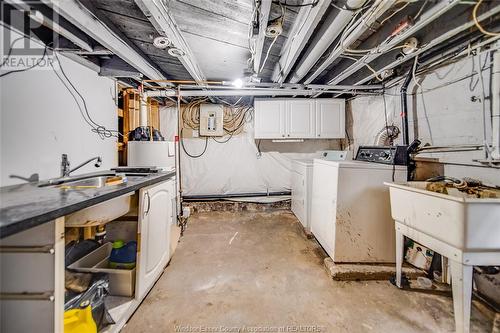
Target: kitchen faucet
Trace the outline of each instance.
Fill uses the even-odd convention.
[[[91,158],[72,169],[70,169],[70,162],[69,162],[67,154],[62,154],[61,167],[61,177],[67,177],[73,172],[93,161],[96,160],[95,165],[95,167],[100,167],[100,166],[102,162],[102,158],[99,156]]]

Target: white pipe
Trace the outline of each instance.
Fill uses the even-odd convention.
[[[403,42],[434,20],[453,8],[459,4],[460,0],[449,0],[452,2],[440,2],[421,15],[420,19],[415,24],[405,31],[399,34],[394,37],[390,36],[379,46],[380,50],[378,53],[371,53],[364,56],[327,83],[332,84],[336,84],[342,81],[382,55],[391,50],[397,45]]]
[[[235,90],[181,90],[178,92],[171,90],[162,90],[148,91],[146,97],[172,97],[178,95],[182,97],[193,97],[216,96],[292,96],[299,95],[310,96],[320,93],[349,93],[349,90],[344,91],[340,90],[334,91],[329,91],[314,89],[258,89],[244,90],[239,89]],[[361,95],[372,95],[377,93],[355,91],[356,94]]]
[[[475,25],[474,21],[470,21],[451,30],[437,37],[416,51],[406,56],[401,59],[396,60],[383,68],[376,71],[376,73],[371,74],[355,83],[355,85],[361,85],[371,80],[376,76],[405,62],[441,43],[465,30],[469,29]],[[500,13],[500,5],[498,5],[493,8],[479,16],[477,18],[479,22],[487,19],[499,13]]]
[[[148,117],[147,102],[148,98],[153,97],[163,97],[176,96],[176,95],[174,90],[151,90],[142,92],[140,96],[139,113],[139,127],[148,127]]]
[[[493,54],[493,65],[491,83],[492,87],[491,91],[492,95],[491,97],[492,113],[492,141],[493,147],[492,154],[492,158],[496,160],[500,159],[500,51],[496,50]]]
[[[332,63],[343,53],[343,47],[349,47],[364,34],[367,29],[375,22],[389,9],[395,4],[397,0],[379,0],[373,5],[373,9],[364,14],[357,22],[355,27],[349,32],[344,40],[340,41],[342,45],[339,44],[312,74],[305,80],[304,84],[309,84],[316,78]]]
[[[290,79],[290,83],[297,83],[303,78],[314,65],[321,56],[328,48],[331,44],[339,35],[355,14],[355,12],[350,10],[341,10],[337,12],[332,11],[326,19],[320,30],[315,36],[305,54],[300,61]],[[348,0],[345,5],[349,8],[357,8],[363,5],[367,0]]]

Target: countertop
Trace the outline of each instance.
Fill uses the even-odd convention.
[[[38,187],[38,183],[28,183],[3,187],[0,188],[0,239],[77,211],[114,198],[169,179],[174,176],[176,172],[154,173],[145,176],[128,176],[127,183],[99,188],[77,189],[63,189],[56,187]]]

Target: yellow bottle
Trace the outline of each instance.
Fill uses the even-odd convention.
[[[64,316],[64,333],[97,333],[97,328],[96,324],[93,319],[92,314],[91,306],[90,305],[85,308],[81,309],[73,309],[65,311]]]

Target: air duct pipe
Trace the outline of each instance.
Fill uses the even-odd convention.
[[[339,10],[338,12],[334,11],[330,13],[321,27],[320,31],[316,34],[305,54],[300,61],[290,79],[290,83],[297,83],[305,76],[331,44],[340,34],[344,28],[354,16],[355,12],[351,10]],[[348,9],[361,7],[367,0],[347,0],[345,5]]]

